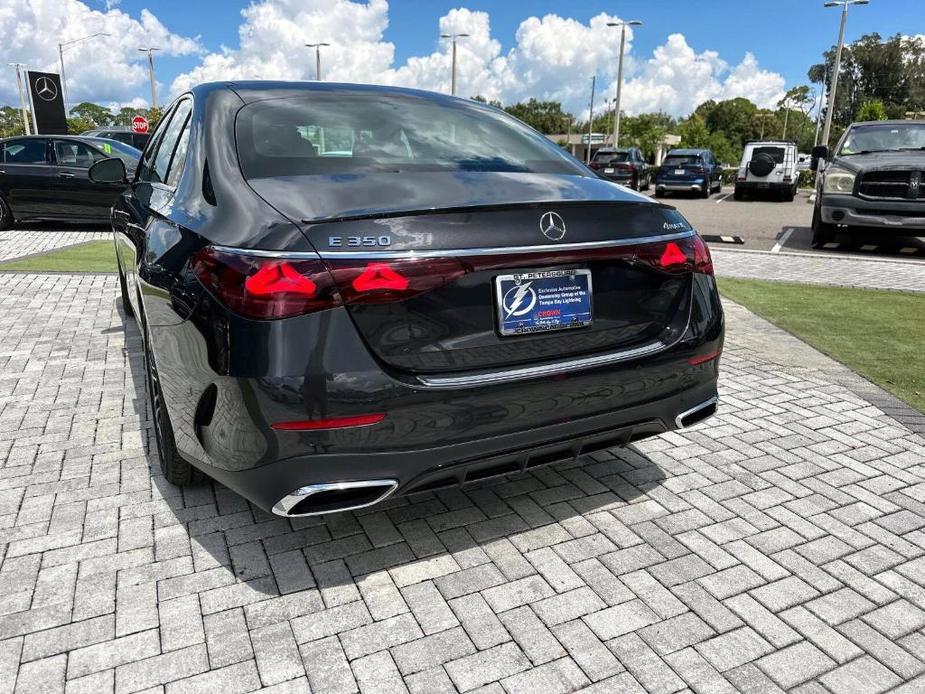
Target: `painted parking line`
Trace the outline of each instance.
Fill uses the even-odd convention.
[[[721,197],[715,201],[715,204],[719,204],[722,202],[731,195],[732,195],[732,192],[731,192],[721,196]]]
[[[794,231],[794,228],[791,227],[786,229],[772,248],[771,251],[773,253],[779,253],[786,244],[790,237]]]

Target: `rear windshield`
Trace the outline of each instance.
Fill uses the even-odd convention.
[[[670,167],[680,167],[701,165],[700,159],[698,155],[668,155],[662,163],[663,166]]]
[[[437,102],[427,98],[403,95],[343,93],[315,93],[308,96],[255,102],[242,108],[236,120],[236,142],[243,175],[249,179],[283,176],[415,171],[487,171],[585,174],[580,166],[548,140],[507,115],[471,102]]]
[[[604,153],[598,152],[593,156],[593,161],[597,163],[605,163],[603,164],[618,162],[624,162],[629,160],[629,152],[608,152]]]
[[[760,154],[765,154],[769,156],[778,164],[783,163],[784,157],[784,149],[779,147],[757,147],[753,149],[752,156],[753,158]]]

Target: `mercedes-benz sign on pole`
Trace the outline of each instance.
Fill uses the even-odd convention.
[[[59,74],[28,71],[28,79],[35,124],[38,134],[68,134],[64,101]]]

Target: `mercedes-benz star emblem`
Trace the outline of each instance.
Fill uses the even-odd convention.
[[[558,213],[549,211],[543,214],[540,219],[540,229],[543,234],[551,240],[557,241],[562,239],[566,232],[566,226],[563,219]]]
[[[56,85],[50,78],[42,76],[37,79],[34,86],[37,95],[44,100],[50,102],[56,99],[58,92]]]

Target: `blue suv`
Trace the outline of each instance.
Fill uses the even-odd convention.
[[[666,192],[688,192],[700,194],[706,199],[714,192],[720,192],[722,188],[722,167],[716,163],[712,151],[708,149],[675,149],[670,151],[661,164],[655,176],[655,197],[663,197]]]

